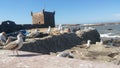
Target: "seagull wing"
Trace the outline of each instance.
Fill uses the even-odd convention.
[[[10,50],[15,48],[18,44],[16,41],[12,41],[14,42],[11,42],[5,46],[4,45],[4,49],[10,49]]]

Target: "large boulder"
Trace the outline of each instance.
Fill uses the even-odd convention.
[[[42,38],[36,38],[30,39],[26,39],[26,43],[25,41],[23,48],[22,46],[21,50],[26,51],[38,52],[48,54],[51,52],[54,52],[63,51],[63,50],[71,48],[77,45],[81,45],[83,41],[85,41],[90,40],[94,43],[98,41],[100,41],[100,37],[98,32],[96,31],[98,30],[89,30],[87,31],[81,31],[77,33],[66,33],[59,35],[55,35]]]
[[[91,40],[91,43],[94,43],[95,45],[95,43],[100,41],[100,35],[96,29],[88,29],[86,30],[80,30],[76,32],[77,36],[78,36],[83,39],[84,42],[87,42],[87,40]]]
[[[36,52],[48,53],[53,52],[62,51],[66,49],[70,48],[76,45],[80,45],[82,40],[82,39],[77,36],[76,34],[72,33],[69,34],[65,33],[67,34],[58,35],[50,36],[42,38],[35,38],[37,39],[33,38],[34,39],[30,38],[32,39],[26,39],[26,43],[25,41],[24,45],[21,50],[29,51]]]

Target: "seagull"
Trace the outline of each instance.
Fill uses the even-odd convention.
[[[6,41],[5,45],[6,45],[11,42],[16,40],[18,38],[11,36],[9,36]]]
[[[14,41],[9,43],[5,46],[4,45],[4,49],[14,50],[13,51],[13,55],[15,50],[16,52],[16,54],[19,55],[18,53],[18,49],[20,49],[23,45],[23,38],[22,40],[23,35],[21,33],[17,35],[17,40]]]
[[[101,46],[103,44],[103,40],[101,38],[100,42]]]
[[[76,52],[74,51],[69,52],[63,51],[65,52],[60,52],[58,55],[57,53],[57,57],[65,57],[74,58],[74,55],[72,53]]]
[[[0,41],[2,46],[5,45],[6,39],[6,34],[7,33],[4,32],[0,33]]]
[[[87,44],[85,44],[79,47],[82,48],[86,48],[88,50],[90,48],[90,44],[91,40],[87,40]]]
[[[57,28],[59,32],[63,29],[63,27],[60,23],[58,27],[59,28]]]
[[[9,36],[5,44],[6,45],[12,41],[10,37]]]
[[[60,23],[58,26],[58,31],[60,31],[62,26]]]
[[[51,31],[51,26],[49,26],[47,31],[48,35]]]
[[[69,52],[62,52],[58,54],[57,57],[67,57],[69,54]]]
[[[90,44],[91,40],[87,40],[86,49],[90,48]]]
[[[35,29],[35,31],[30,33],[30,34],[27,35],[27,37],[32,37],[32,38],[36,37],[40,34],[38,30],[39,29]]]

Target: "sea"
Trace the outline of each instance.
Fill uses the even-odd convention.
[[[114,25],[110,25],[98,26],[88,26],[94,28],[99,32],[101,38],[114,38],[112,39],[116,38],[120,39],[120,24],[112,24]],[[72,26],[72,30],[74,28],[79,28],[79,26],[82,31],[84,29],[89,27],[87,26],[80,25],[78,26]]]
[[[116,25],[112,25],[98,26],[94,26],[94,28],[96,28],[100,34],[100,37],[111,38],[120,38],[120,24]]]

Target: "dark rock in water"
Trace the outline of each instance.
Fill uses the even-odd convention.
[[[48,36],[43,38],[35,38],[37,39],[33,38],[35,39],[30,38],[32,39],[27,39],[25,43],[24,44],[24,45],[21,49],[21,50],[26,51],[37,52],[45,54],[49,54],[51,52],[56,52],[63,51],[63,50],[71,48],[77,45],[78,45],[82,44],[82,40],[83,41],[91,40],[92,43],[94,43],[98,41],[100,41],[100,36],[98,32],[96,31],[98,30],[89,30],[85,31],[80,31],[76,33],[67,33],[59,35]]]
[[[101,38],[103,42],[103,44],[108,45],[110,45],[118,47],[120,46],[120,39],[118,38]]]
[[[110,28],[108,29],[106,30],[114,30]]]

